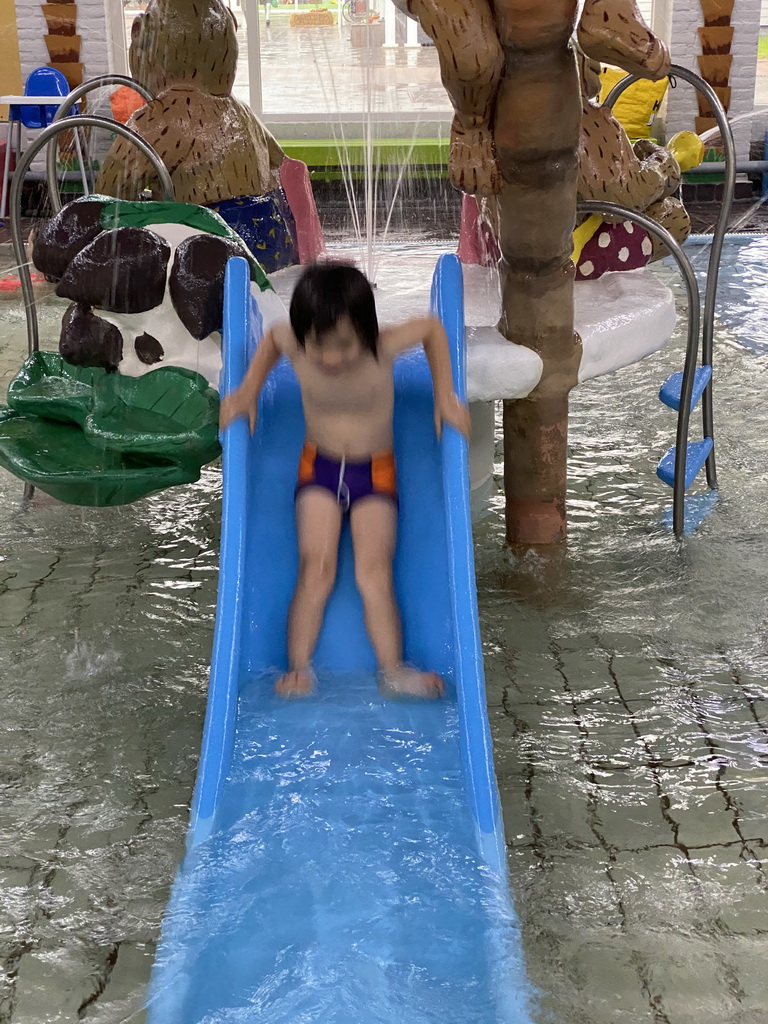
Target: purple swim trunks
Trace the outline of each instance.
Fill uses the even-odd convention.
[[[388,498],[397,504],[396,471],[393,451],[378,453],[365,460],[357,461],[340,460],[320,453],[312,442],[306,442],[301,455],[296,493],[308,487],[320,487],[333,494],[343,511],[347,512],[360,500],[374,495]]]

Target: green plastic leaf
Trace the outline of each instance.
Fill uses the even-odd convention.
[[[160,455],[174,460],[195,462],[199,466],[216,458],[220,453],[218,437],[219,395],[201,375],[189,370],[173,367],[164,367],[137,377],[109,374],[100,379],[94,389],[93,410],[84,423],[85,436],[93,443],[101,443],[121,452],[139,452]]]
[[[107,375],[105,369],[94,367],[77,367],[65,362],[58,353],[38,351],[29,357],[8,388],[8,406],[18,413],[39,416],[53,420],[83,424],[91,408],[94,385]]]
[[[191,462],[177,463],[157,456],[117,451],[89,443],[79,426],[38,417],[21,415],[0,409],[0,465],[15,475],[62,502],[85,506],[110,506],[126,504],[171,486],[192,482],[199,478],[199,465]]]

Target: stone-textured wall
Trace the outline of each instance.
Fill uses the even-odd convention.
[[[734,29],[731,51],[733,58],[729,81],[731,89],[729,117],[733,118],[753,110],[756,80],[756,65],[761,9],[761,0],[735,0],[730,22]],[[698,29],[704,25],[704,17],[699,0],[655,0],[653,27],[670,46],[674,62],[700,73],[697,58],[702,52]],[[699,110],[694,89],[681,82],[678,88],[669,92],[664,118],[667,137],[682,129],[694,130]],[[748,159],[750,138],[761,138],[768,125],[768,110],[764,116],[734,125],[738,159]]]

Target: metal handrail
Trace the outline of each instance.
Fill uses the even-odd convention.
[[[714,341],[714,317],[720,260],[735,189],[736,159],[734,140],[725,110],[713,88],[697,74],[679,65],[674,64],[670,66],[669,78],[679,78],[689,83],[709,101],[722,138],[725,160],[723,199],[713,235],[707,274],[704,309],[702,345],[702,362],[713,367]],[[707,482],[710,488],[717,488],[714,442],[713,404],[712,393],[713,375],[703,393],[702,400],[703,434],[713,439],[713,447],[706,463]],[[603,105],[610,108],[627,87],[641,79],[637,76],[629,75],[616,84],[607,96]]]
[[[53,118],[52,123],[58,122],[67,116],[73,105],[87,93],[97,88],[110,85],[124,85],[130,87],[150,103],[154,98],[150,91],[130,77],[117,74],[107,74],[88,80],[70,92],[63,100],[57,109]],[[55,215],[61,210],[62,205],[58,189],[58,183],[56,171],[56,147],[49,147],[46,154],[46,172],[51,204]],[[108,118],[104,118],[115,124],[120,122],[113,122]]]
[[[21,236],[21,193],[26,173],[38,152],[62,131],[83,127],[104,127],[133,142],[153,166],[161,185],[165,201],[173,201],[175,196],[173,184],[169,172],[155,150],[135,132],[118,122],[94,115],[78,115],[54,122],[41,132],[24,154],[13,175],[10,196],[10,226],[14,255],[19,271],[27,325],[28,349],[30,355],[39,349],[39,340],[36,307],[30,272]]]
[[[673,528],[676,538],[681,539],[684,533],[685,476],[687,457],[687,443],[690,415],[690,409],[699,345],[701,308],[699,288],[693,268],[681,246],[665,228],[644,213],[605,201],[586,201],[577,203],[577,212],[587,214],[598,213],[637,223],[665,245],[675,259],[683,277],[688,296],[689,313],[687,341],[677,425],[674,484],[673,489]]]

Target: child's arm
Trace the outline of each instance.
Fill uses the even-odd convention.
[[[234,419],[245,415],[249,421],[250,434],[253,434],[256,426],[258,409],[258,401],[261,390],[268,375],[281,356],[274,330],[270,329],[262,338],[257,347],[256,351],[241,385],[221,400],[219,425],[222,432]]]
[[[436,316],[412,320],[381,332],[382,349],[392,357],[422,342],[432,376],[435,401],[435,427],[439,438],[441,434],[442,423],[448,423],[468,438],[470,433],[470,418],[468,408],[458,397],[453,389],[452,370],[447,335],[440,320]]]

